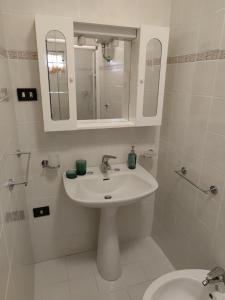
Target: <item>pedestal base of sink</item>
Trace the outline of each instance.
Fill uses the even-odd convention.
[[[117,280],[121,275],[120,253],[117,229],[117,222],[116,217],[118,208],[110,207],[101,209],[100,221],[99,230],[98,245],[97,256],[97,266],[99,271],[101,275],[105,280],[112,281]]]

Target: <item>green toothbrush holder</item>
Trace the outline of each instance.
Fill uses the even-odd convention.
[[[87,164],[86,160],[76,160],[75,165],[77,173],[77,175],[81,175],[81,176],[86,174],[86,170]]]
[[[76,170],[72,169],[71,170],[67,170],[66,173],[66,177],[69,179],[75,179],[77,176]]]

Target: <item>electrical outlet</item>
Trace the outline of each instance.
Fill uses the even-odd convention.
[[[33,214],[34,218],[42,217],[45,216],[50,215],[50,211],[49,206],[43,206],[45,207],[41,207],[33,208]]]

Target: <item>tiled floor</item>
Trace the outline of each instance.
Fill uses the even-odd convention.
[[[153,280],[163,274],[173,270],[172,265],[151,237],[130,242],[121,246],[121,259],[123,267],[122,277],[118,280],[113,282],[104,281],[96,269],[95,260],[96,253],[92,252],[88,252],[39,263],[35,265],[35,300],[141,300],[146,289]]]

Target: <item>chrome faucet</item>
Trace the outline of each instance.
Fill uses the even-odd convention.
[[[225,291],[225,271],[222,267],[218,267],[218,266],[214,268],[213,268],[207,275],[205,279],[202,283],[205,287],[206,286],[209,284],[214,284],[217,286],[217,290],[220,284],[220,292],[224,293]]]
[[[100,169],[103,174],[107,174],[107,171],[110,170],[111,170],[111,165],[109,163],[109,159],[115,159],[118,157],[111,155],[104,155],[102,158],[102,162],[100,166]]]

